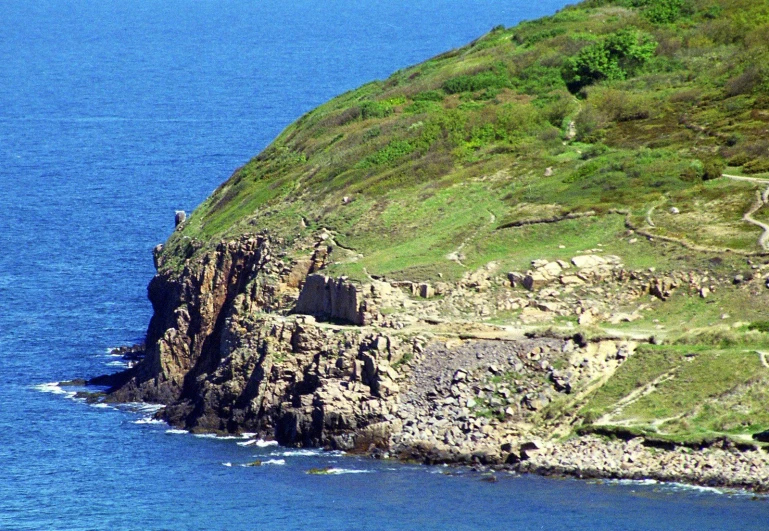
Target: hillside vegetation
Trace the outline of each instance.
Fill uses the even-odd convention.
[[[650,206],[678,205],[684,216],[654,221],[658,233],[719,247],[756,251],[760,228],[740,221],[743,213],[753,201],[755,184],[717,180],[726,166],[735,173],[760,174],[769,170],[769,2],[744,0],[721,2],[710,0],[588,1],[553,15],[508,29],[499,27],[465,47],[444,54],[343,95],[310,112],[288,127],[266,150],[240,169],[199,207],[173,243],[186,246],[185,256],[222,238],[259,226],[289,238],[324,226],[338,234],[338,242],[364,256],[339,271],[359,277],[364,266],[370,274],[398,274],[417,279],[460,274],[464,268],[444,258],[461,244],[467,267],[510,256],[512,250],[529,245],[527,235],[506,227],[518,221],[590,211],[606,215],[614,209],[629,209],[642,218]],[[530,234],[537,246],[547,242],[548,235]]]
[[[765,405],[769,368],[761,349],[769,350],[765,313],[769,298],[758,277],[766,256],[761,219],[769,224],[767,184],[769,180],[769,0],[589,0],[548,17],[509,28],[497,27],[472,43],[348,92],[304,115],[216,190],[170,238],[163,251],[162,267],[172,271],[214,247],[219,241],[262,230],[281,240],[288,259],[307,252],[299,243],[325,231],[339,249],[324,273],[361,280],[372,277],[416,281],[456,281],[494,261],[499,271],[526,270],[533,259],[565,260],[595,247],[621,257],[626,267],[661,272],[695,270],[712,278],[756,282],[701,295],[679,292],[663,301],[652,298],[642,318],[592,332],[664,335],[667,344],[645,346],[604,385],[578,406],[587,424],[665,433],[676,440],[728,433],[738,437],[769,428]],[[518,318],[515,312],[490,315],[488,321],[503,325]]]

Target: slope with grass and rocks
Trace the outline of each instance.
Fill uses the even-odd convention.
[[[539,472],[618,477],[650,477],[766,490],[769,373],[761,353],[769,350],[769,254],[764,247],[765,189],[769,170],[769,2],[700,0],[590,0],[539,20],[493,30],[472,43],[335,98],[291,124],[268,148],[233,174],[154,253],[158,272],[148,288],[155,313],[148,328],[144,359],[125,373],[93,380],[112,385],[106,400],[164,402],[163,419],[195,431],[253,432],[288,445],[322,446],[432,462],[479,463]]]

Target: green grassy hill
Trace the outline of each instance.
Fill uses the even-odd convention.
[[[338,242],[364,256],[338,271],[359,277],[364,266],[369,273],[431,279],[439,272],[455,278],[464,268],[445,257],[462,245],[463,264],[471,267],[555,242],[585,246],[619,227],[612,209],[629,210],[641,222],[650,207],[678,206],[684,216],[654,218],[657,233],[709,246],[758,252],[759,227],[740,221],[753,199],[757,184],[716,179],[728,165],[733,173],[759,174],[769,171],[769,2],[694,0],[587,1],[551,16],[507,29],[499,27],[464,48],[454,50],[343,95],[310,112],[288,127],[266,150],[240,169],[196,210],[187,224],[169,243],[176,256],[188,256],[218,240],[258,226],[290,239],[323,226],[336,233]],[[600,216],[586,232],[580,224],[565,223],[559,228],[515,230],[514,223],[592,211]]]
[[[769,223],[769,14],[769,0],[589,0],[548,17],[509,28],[498,27],[472,43],[342,95],[303,116],[216,190],[170,238],[163,251],[162,267],[173,271],[223,240],[263,229],[282,240],[287,258],[307,252],[305,242],[324,229],[340,249],[326,273],[364,280],[368,275],[416,281],[454,281],[494,260],[499,271],[526,270],[534,258],[567,259],[596,246],[621,257],[627,268],[654,268],[659,272],[691,270],[729,281],[736,273],[757,281],[703,297],[681,292],[664,302],[652,299],[641,319],[613,326],[612,332],[665,333],[667,345],[646,347],[580,407],[583,418],[598,425],[666,432],[673,439],[728,433],[738,436],[769,427],[765,406],[768,372],[757,351],[769,350],[769,336],[762,328],[769,298],[758,277],[766,255],[760,222]]]

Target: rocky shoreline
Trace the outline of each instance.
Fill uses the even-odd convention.
[[[586,436],[544,448],[516,467],[518,471],[549,475],[559,475],[583,478],[622,479],[637,480],[652,479],[662,482],[681,483],[700,486],[749,490],[758,493],[769,493],[769,455],[764,451],[757,449],[740,449],[726,441],[721,441],[707,448],[695,449],[684,446],[664,449],[649,445],[640,437],[628,441],[604,439],[593,436]]]
[[[457,318],[522,307],[521,321],[574,313],[583,321],[636,318],[615,309],[644,296],[665,299],[674,289],[688,289],[696,294],[721,288],[718,280],[691,273],[669,278],[638,271],[626,271],[618,257],[601,257],[599,248],[566,262],[535,261],[531,272],[503,274],[490,265],[456,282],[432,285],[372,279],[364,284],[319,276],[336,247],[327,233],[305,245],[303,258],[287,259],[280,243],[263,234],[220,244],[215,250],[178,272],[164,267],[162,248],[156,254],[159,273],[148,287],[155,313],[148,329],[146,347],[127,351],[138,363],[123,373],[95,379],[90,383],[110,386],[107,402],[148,401],[166,404],[159,416],[174,426],[197,432],[230,433],[251,432],[286,446],[325,448],[419,462],[497,467],[538,474],[621,479],[650,479],[769,492],[769,458],[760,444],[737,445],[725,439],[697,449],[635,438],[627,440],[573,434],[584,421],[578,412],[586,399],[634,355],[640,340],[617,338],[587,339],[580,334],[526,336],[521,327],[500,327]]]

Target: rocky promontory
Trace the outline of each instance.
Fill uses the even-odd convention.
[[[171,424],[196,432],[233,433],[250,432],[288,446],[310,446],[425,462],[508,467],[520,471],[588,477],[647,478],[766,490],[767,454],[754,445],[708,445],[698,449],[680,445],[652,445],[639,436],[627,442],[588,435],[570,440],[575,428],[583,423],[579,407],[635,353],[640,340],[627,336],[590,339],[575,331],[532,333],[529,325],[570,315],[576,320],[630,321],[634,314],[615,310],[644,296],[661,299],[676,287],[684,288],[684,277],[657,279],[652,273],[626,270],[619,257],[589,252],[566,262],[535,261],[528,273],[502,272],[491,264],[457,282],[434,286],[379,278],[364,283],[317,274],[334,254],[334,244],[321,237],[306,249],[306,258],[288,261],[275,256],[275,242],[265,233],[220,244],[214,251],[175,274],[160,272],[148,289],[155,313],[149,327],[144,358],[130,370],[107,379],[113,386],[106,400],[159,402],[167,405],[159,414]],[[506,311],[513,305],[521,307],[516,327],[485,324],[475,319],[490,311]],[[697,294],[703,288],[688,275],[686,288]],[[467,315],[465,320],[436,316]],[[398,313],[381,309],[399,307]],[[710,290],[719,282],[710,279]]]
[[[93,381],[111,386],[106,400],[161,402],[163,419],[187,430],[223,433],[252,432],[286,445],[322,447],[432,463],[460,463],[590,477],[651,478],[767,490],[766,444],[769,427],[769,253],[765,220],[769,196],[769,54],[765,2],[600,0],[569,6],[553,16],[507,28],[499,26],[471,43],[348,92],[301,116],[190,214],[175,216],[175,231],[154,253],[157,272],[147,291],[154,310],[141,359],[137,349],[129,371]]]

